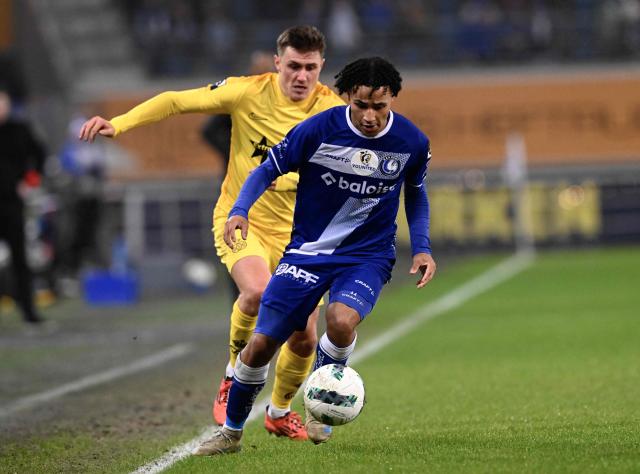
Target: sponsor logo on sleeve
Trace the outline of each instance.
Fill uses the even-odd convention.
[[[226,79],[224,79],[219,81],[218,81],[210,86],[210,90],[214,90],[226,84]]]

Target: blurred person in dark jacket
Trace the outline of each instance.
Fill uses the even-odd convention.
[[[103,211],[103,188],[106,175],[106,154],[104,148],[101,144],[92,145],[77,140],[77,136],[86,118],[82,114],[78,114],[72,118],[68,128],[68,137],[59,154],[61,168],[68,181],[63,194],[71,215],[70,220],[68,241],[66,246],[61,249],[61,263],[63,274],[74,279],[82,267],[88,260],[100,267],[104,265],[98,246],[98,233]]]
[[[27,262],[25,243],[25,218],[23,198],[19,187],[24,183],[33,186],[39,184],[39,177],[44,165],[45,152],[27,123],[11,119],[11,98],[5,88],[0,85],[0,239],[8,244],[11,252],[11,265],[15,299],[22,312],[24,320],[29,323],[40,323],[44,320],[37,313],[34,304],[32,274]]]

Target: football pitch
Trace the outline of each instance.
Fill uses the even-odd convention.
[[[186,457],[166,469],[171,473],[240,472],[443,472],[640,472],[640,248],[626,248],[543,252],[518,273],[423,321],[376,351],[358,359],[356,349],[354,366],[365,380],[367,401],[361,416],[351,424],[335,428],[331,442],[317,446],[270,437],[262,427],[261,415],[246,426],[242,453],[210,458]],[[16,437],[4,429],[0,430],[0,472],[131,472],[196,436],[209,421],[210,380],[199,389],[196,375],[187,375],[177,383],[167,378],[190,370],[178,364],[177,370],[163,370],[166,386],[193,384],[191,401],[163,416],[164,423],[154,428],[112,430],[106,433],[77,426],[47,432],[47,436],[33,432]],[[467,258],[441,266],[439,276],[423,290],[417,291],[409,284],[394,284],[385,289],[376,308],[360,328],[359,348],[391,331],[408,318],[416,318],[433,301],[453,293],[503,260],[505,256]],[[125,378],[108,384],[130,392],[127,400],[155,400],[153,395],[135,392],[140,386]],[[202,372],[208,357],[194,358],[189,365]],[[14,427],[19,425],[19,414],[10,419]],[[399,260],[397,267],[404,272],[406,261]],[[149,381],[145,389],[152,390],[156,382]],[[301,409],[299,396],[293,408]]]

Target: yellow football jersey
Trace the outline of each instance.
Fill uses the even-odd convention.
[[[111,119],[117,135],[137,126],[157,121],[174,114],[196,112],[231,115],[232,125],[230,157],[227,171],[215,212],[229,212],[238,195],[242,185],[250,173],[266,159],[269,148],[281,141],[289,130],[301,121],[322,111],[344,103],[341,98],[326,86],[318,83],[307,99],[297,102],[292,101],[283,94],[279,86],[277,73],[267,73],[261,75],[242,77],[230,77],[223,81],[201,88],[176,92],[165,92],[137,106],[125,114]],[[276,190],[265,192],[252,208],[249,217],[251,224],[263,230],[279,234],[289,234],[291,230],[298,174],[290,173],[277,179]]]

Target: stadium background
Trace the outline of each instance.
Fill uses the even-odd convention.
[[[406,81],[395,108],[420,125],[433,141],[433,159],[428,182],[431,207],[433,244],[446,272],[447,262],[466,262],[498,252],[509,252],[523,242],[545,249],[582,250],[587,257],[593,249],[616,247],[637,255],[640,229],[640,0],[573,0],[561,3],[547,0],[260,1],[85,0],[0,0],[0,79],[10,86],[20,115],[34,123],[50,153],[49,163],[56,163],[73,117],[100,114],[110,118],[162,90],[196,87],[247,72],[252,51],[273,51],[277,33],[293,23],[311,23],[320,27],[328,37],[327,62],[321,80],[327,84],[346,61],[362,55],[385,55],[397,65]],[[20,358],[22,348],[43,351],[63,345],[72,336],[111,334],[103,325],[134,323],[140,334],[181,312],[197,313],[196,324],[173,330],[177,336],[201,342],[214,325],[219,346],[223,345],[228,292],[210,239],[210,221],[224,160],[204,143],[200,134],[207,117],[191,114],[134,130],[113,141],[102,141],[109,171],[103,194],[106,209],[96,244],[105,271],[113,270],[123,242],[128,261],[139,279],[141,295],[135,306],[98,308],[87,303],[82,293],[54,301],[43,296],[44,311],[61,325],[56,336],[28,335],[17,325],[18,314],[5,304],[1,317],[6,364],[3,368],[4,405],[21,396],[109,366],[115,356],[102,349],[45,377],[32,351]],[[64,200],[57,198],[61,177],[52,165],[43,187],[30,204],[32,245],[42,238],[37,225],[63,211]],[[184,278],[184,263],[194,259],[216,266],[220,278],[211,288],[195,288]],[[6,440],[15,441],[9,430],[32,436],[19,419],[11,419],[2,431]],[[406,250],[407,234],[400,215],[399,250]],[[55,411],[34,417],[37,423],[57,421]],[[142,345],[122,352],[132,357],[146,355]],[[208,402],[186,395],[204,413]],[[214,324],[209,320],[212,304],[219,313]],[[202,418],[181,412],[184,423]],[[38,286],[46,288],[46,262]],[[106,437],[101,420],[90,419]],[[182,382],[187,387],[196,375],[188,374]],[[167,345],[172,339],[165,334],[159,340]],[[154,408],[147,408],[144,414],[151,420]],[[219,360],[225,348],[214,350]]]
[[[526,197],[529,230],[540,244],[636,241],[640,238],[640,212],[637,208],[640,98],[640,75],[636,66],[640,49],[638,4],[635,0],[554,2],[536,1],[390,1],[280,2],[268,6],[258,1],[61,1],[3,2],[3,57],[27,113],[42,130],[54,155],[65,139],[68,122],[74,114],[114,116],[159,91],[200,86],[234,74],[246,74],[252,50],[272,51],[274,39],[287,24],[312,21],[327,32],[329,46],[324,81],[331,84],[333,74],[345,61],[366,53],[391,57],[405,75],[405,87],[396,108],[420,125],[432,138],[434,158],[431,168],[431,192],[434,209],[433,238],[438,248],[510,245],[514,232],[503,178],[506,138],[513,133],[523,137],[531,184]],[[113,236],[123,232],[133,257],[140,263],[152,261],[149,257],[176,253],[173,265],[186,256],[212,256],[208,226],[214,180],[219,179],[223,159],[204,144],[199,132],[206,117],[193,114],[133,131],[107,147],[113,163],[121,164],[110,171],[108,194],[113,211],[102,241],[103,253],[108,254]]]

